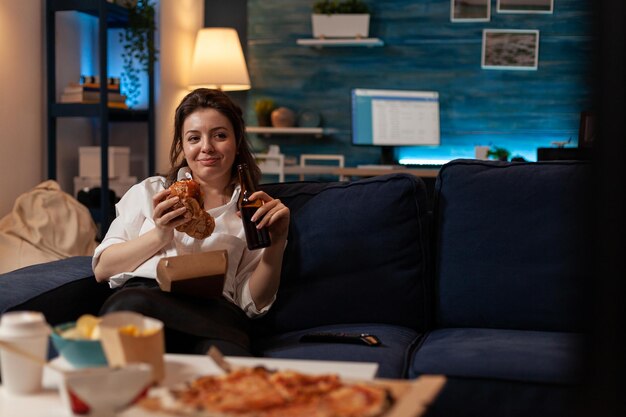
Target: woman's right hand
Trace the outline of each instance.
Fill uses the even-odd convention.
[[[175,228],[187,222],[191,219],[191,212],[190,214],[185,206],[172,210],[173,206],[179,201],[179,197],[168,197],[170,193],[170,189],[164,189],[153,196],[153,220],[155,224],[155,231],[161,241],[165,244],[169,243],[173,238]]]

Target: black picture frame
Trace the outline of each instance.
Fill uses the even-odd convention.
[[[597,129],[596,122],[596,118],[593,112],[589,111],[583,111],[580,115],[579,133],[578,140],[578,148],[588,148],[592,147],[595,140]]]

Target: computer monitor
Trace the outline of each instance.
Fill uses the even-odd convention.
[[[439,93],[430,91],[390,90],[366,89],[357,88],[352,90],[351,110],[352,114],[352,145],[381,146],[381,163],[386,164],[395,163],[393,156],[393,146],[431,146],[440,144],[439,103]]]

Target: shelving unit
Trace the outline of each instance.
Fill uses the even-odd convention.
[[[57,179],[57,119],[68,117],[82,117],[99,119],[100,131],[101,164],[100,185],[101,189],[100,210],[91,210],[95,221],[100,223],[100,232],[103,237],[111,221],[107,209],[110,205],[109,196],[109,177],[108,172],[109,122],[146,122],[148,127],[147,144],[148,175],[155,173],[155,151],[154,70],[150,68],[148,80],[148,110],[115,109],[107,107],[107,82],[101,82],[100,95],[100,104],[56,103],[56,30],[55,13],[63,11],[74,11],[84,13],[98,18],[98,42],[99,74],[100,80],[107,80],[107,38],[109,29],[126,27],[130,18],[127,8],[102,0],[46,0],[46,26],[47,112],[48,178]]]
[[[268,127],[248,126],[246,128],[246,132],[267,136],[276,135],[311,135],[319,138],[330,134],[336,133],[336,129],[316,127],[311,128],[307,127],[288,127],[284,128],[272,127]]]
[[[339,38],[327,39],[308,38],[304,39],[297,39],[297,44],[303,46],[326,47],[345,47],[349,46],[372,47],[379,47],[384,45],[384,42],[378,38]]]

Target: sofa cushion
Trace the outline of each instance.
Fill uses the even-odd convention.
[[[420,336],[416,331],[405,327],[377,324],[352,324],[348,325],[341,325],[323,326],[306,330],[295,331],[271,337],[260,339],[254,342],[254,353],[266,357],[289,359],[335,360],[338,361],[375,362],[380,365],[376,376],[380,378],[402,378],[406,375],[410,353]],[[382,344],[378,346],[338,343],[300,342],[300,338],[305,334],[316,332],[369,333],[375,335],[380,339]]]
[[[279,333],[331,324],[372,322],[397,325],[417,329],[423,328],[426,319],[425,280],[427,256],[426,216],[427,196],[424,184],[418,177],[402,174],[394,174],[346,183],[310,183],[306,182],[266,185],[262,188],[275,198],[280,198],[291,210],[290,229],[277,300],[267,315],[257,321],[255,328],[263,333]]]
[[[581,368],[580,360],[583,347],[583,335],[572,333],[468,328],[449,328],[429,332],[413,357],[408,377],[414,378],[422,374],[443,374],[456,377],[486,378],[530,382],[555,383],[579,383]]]
[[[87,313],[96,314],[104,301],[111,293],[108,284],[98,284],[93,275],[91,264],[91,257],[82,256],[68,258],[60,260],[26,267],[0,275],[0,313],[12,310],[29,310],[40,311],[44,313],[48,322],[52,325],[74,320],[80,315]]]
[[[586,192],[592,167],[588,162],[560,161],[533,163],[516,163],[458,160],[445,165],[440,171],[435,190],[436,284],[437,318],[439,327],[477,327],[537,330],[580,331],[585,289],[591,277],[589,263],[592,253],[585,227],[588,217]]]

